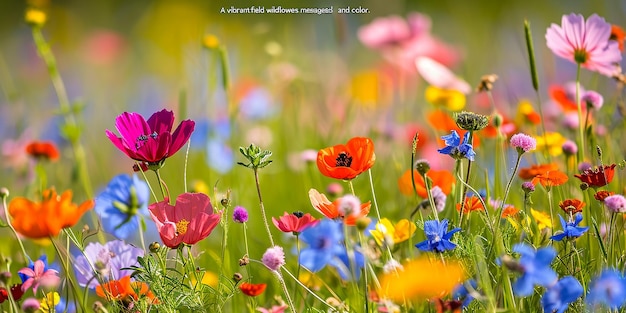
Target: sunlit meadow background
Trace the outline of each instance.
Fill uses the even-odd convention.
[[[475,87],[483,74],[498,74],[493,93],[500,113],[514,120],[519,100],[531,99],[536,110],[522,25],[527,18],[532,28],[544,110],[555,112],[547,87],[574,81],[576,66],[555,56],[546,48],[544,32],[551,23],[560,23],[561,15],[573,12],[588,16],[595,12],[610,22],[626,27],[626,4],[622,1],[326,1],[78,1],[32,1],[1,1],[0,6],[0,140],[2,146],[0,185],[9,189],[12,196],[32,196],[34,179],[33,162],[16,146],[32,140],[53,140],[62,152],[60,160],[45,165],[49,185],[60,191],[72,189],[76,203],[98,194],[113,176],[123,173],[132,174],[132,161],[120,152],[105,137],[105,129],[114,129],[114,117],[129,110],[148,116],[164,107],[174,111],[177,121],[188,118],[196,121],[196,130],[191,140],[186,177],[189,189],[209,193],[216,208],[229,189],[232,204],[246,207],[250,213],[249,233],[250,257],[258,260],[269,245],[259,214],[253,172],[235,164],[244,161],[237,148],[253,143],[272,151],[272,164],[261,171],[261,187],[268,215],[276,217],[285,212],[300,211],[322,217],[311,206],[307,193],[311,187],[323,191],[334,181],[319,174],[314,162],[307,161],[306,152],[341,143],[355,136],[368,136],[375,142],[377,161],[371,170],[381,215],[394,220],[408,217],[420,200],[399,193],[398,179],[411,165],[411,138],[417,130],[421,134],[417,157],[429,159],[433,168],[453,171],[453,159],[435,152],[441,145],[440,135],[423,118],[433,107],[423,99],[426,85],[414,71],[400,71],[358,40],[357,30],[377,17],[420,12],[432,18],[432,34],[458,50],[458,61],[450,65],[454,72]],[[30,27],[22,19],[28,4],[39,7],[49,14],[43,32],[51,45],[72,104],[82,108],[77,120],[81,127],[81,142],[85,148],[92,189],[87,191],[77,177],[71,149],[59,132],[58,102],[46,68],[35,49]],[[602,122],[608,131],[601,139],[607,163],[618,163],[624,156],[623,116],[611,113],[617,110],[617,94],[613,80],[583,70],[582,85],[605,95]],[[310,7],[367,7],[370,14],[283,15],[219,14],[220,8],[252,6]],[[501,184],[493,187],[501,192],[509,176],[493,177],[493,143],[486,141],[478,148],[472,183],[477,189],[486,188],[485,175]],[[184,149],[166,161],[162,174],[173,196],[184,192]],[[202,252],[196,261],[209,271],[218,269],[221,233],[220,228],[195,248]],[[237,261],[245,253],[240,229],[231,225],[228,244],[227,273],[240,271]],[[10,232],[2,230],[1,258],[11,258],[14,272],[25,265]],[[268,290],[256,300],[259,306],[268,306],[281,291],[268,271],[254,270],[255,282],[269,282]],[[229,91],[224,88],[224,70],[217,52],[206,48],[203,40],[209,34],[227,50]],[[270,225],[274,236],[286,248],[288,268],[296,269],[293,240]],[[491,113],[486,95],[473,93],[467,99],[466,109],[485,114]],[[27,251],[33,259],[44,253],[54,261],[54,250],[48,245],[26,240]],[[365,175],[354,180],[356,194],[364,201],[372,200],[368,181]],[[546,126],[573,140],[576,133],[555,122]],[[246,297],[238,293],[227,310],[245,310]],[[508,201],[521,203],[523,196],[517,179]],[[612,186],[613,191],[623,192],[624,172],[619,170]],[[160,241],[149,217],[146,242]],[[75,228],[79,230],[86,224],[95,229],[90,211]],[[538,153],[523,160],[523,165],[546,161]],[[507,171],[512,171],[516,153],[505,154]],[[519,125],[520,130],[533,134],[539,131],[533,127]],[[412,242],[424,240],[423,232],[418,229]],[[447,205],[448,217],[456,214],[451,202]],[[539,197],[536,206],[546,210]],[[332,286],[340,286],[337,280],[327,282]],[[154,186],[153,173],[147,173]]]

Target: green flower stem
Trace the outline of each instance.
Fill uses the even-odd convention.
[[[24,261],[27,262],[31,260],[27,253],[21,240],[18,234],[12,224],[10,220],[10,216],[8,212],[8,209],[6,200],[7,196],[3,194],[2,199],[2,203],[4,211],[7,224],[13,233],[17,240],[21,250],[24,257]]]
[[[60,108],[65,121],[65,125],[74,133],[67,137],[72,147],[76,161],[80,179],[81,179],[85,192],[88,198],[93,197],[91,184],[87,166],[85,152],[80,142],[78,133],[79,131],[78,125],[74,117],[73,108],[72,108],[62,79],[59,73],[55,58],[49,45],[46,41],[39,27],[33,27],[32,32],[33,38],[38,52],[40,56],[47,65],[48,72],[51,78],[53,86],[56,92]]]
[[[498,210],[498,214],[495,218],[497,225],[500,225],[497,222],[501,217],[507,198],[510,191],[511,186],[516,174],[520,164],[522,155],[523,155],[523,152],[521,153],[518,152],[518,154],[515,166],[510,178],[506,186],[504,195],[501,203]]]
[[[438,222],[439,220],[438,214],[434,200],[432,196],[430,184],[428,177],[426,173],[425,172],[422,176],[426,189],[427,195],[433,214],[433,215]]]
[[[140,163],[136,161],[137,162],[135,162],[144,179],[144,180],[148,186],[151,193],[156,202],[160,201],[159,200],[156,195],[145,173],[141,167]]]
[[[18,308],[11,292],[8,292],[7,294],[10,304],[9,308],[11,313],[14,312],[20,312],[20,310]],[[9,273],[11,272],[10,265],[10,261],[8,261],[6,262],[7,270],[5,270]],[[9,287],[7,289],[11,289],[9,288],[11,287],[7,285],[6,287]]]
[[[257,194],[259,199],[259,203],[265,228],[268,234],[270,241],[272,247],[275,246],[274,242],[269,226],[262,198],[258,173],[257,167],[253,168],[254,172],[256,188],[257,190]]]
[[[160,171],[159,169],[154,170],[154,171],[156,175],[157,179],[159,185],[163,200],[167,199],[166,198],[166,194],[163,186],[163,182],[161,178]],[[169,198],[169,193],[167,198],[168,200]]]
[[[87,312],[85,301],[87,299],[81,299],[81,294],[75,282],[73,277],[69,274],[70,270],[68,263],[64,257],[63,259],[63,254],[55,240],[51,235],[49,238],[62,264],[63,270],[67,274],[66,278],[74,294],[74,296],[78,301],[83,312]],[[69,254],[66,250],[67,257],[69,257]]]
[[[464,206],[466,198],[466,189],[468,185],[469,187],[469,180],[470,178],[472,161],[468,159],[468,165],[467,169],[464,183],[462,188],[461,189],[461,194],[460,211],[459,215],[460,219],[459,225],[462,225],[463,217]],[[469,142],[473,147],[473,132],[469,130]],[[486,211],[486,206],[485,209]]]
[[[288,305],[292,313],[293,312],[297,312],[294,305],[284,280],[280,272],[278,271],[274,271],[274,273],[280,284],[287,300]]]
[[[554,229],[554,217],[553,208],[552,193],[552,189],[551,187],[547,187],[547,193],[549,205],[550,215],[552,228]]]
[[[580,101],[580,81],[581,65],[579,62],[577,65],[576,79],[575,96],[575,100],[577,105],[577,109],[579,129],[579,145],[580,147],[578,151],[578,163],[584,161],[585,147],[584,133],[582,119],[582,109]]]
[[[376,210],[377,217],[380,222],[381,219],[381,214],[380,216],[379,208],[377,202],[376,195],[373,183],[372,173],[371,168],[367,170],[368,171],[370,186],[372,194],[374,205],[374,206]]]
[[[282,267],[283,272],[284,271],[295,281],[310,294],[316,299],[324,304],[328,307],[331,312],[337,312],[337,309],[328,303],[318,295],[297,279],[294,275],[289,272],[286,268]]]

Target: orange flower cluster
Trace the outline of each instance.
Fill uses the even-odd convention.
[[[371,202],[369,201],[361,204],[361,209],[357,217],[352,215],[346,217],[342,216],[339,210],[339,199],[332,202],[323,194],[314,189],[309,189],[309,196],[312,206],[319,212],[325,216],[330,219],[344,219],[345,224],[350,226],[354,226],[359,218],[364,217],[369,213],[371,206]]]
[[[125,276],[118,280],[110,281],[96,287],[96,294],[101,297],[111,300],[127,300],[131,298],[135,300],[145,296],[153,303],[157,303],[158,301],[150,290],[147,284],[143,282],[130,282],[130,276]]]
[[[267,284],[263,283],[259,284],[256,284],[245,282],[241,284],[240,284],[239,288],[245,295],[253,297],[257,296],[261,294],[266,290]]]
[[[599,201],[602,202],[604,202],[605,198],[615,194],[615,192],[608,191],[604,190],[601,190],[594,194],[594,198]]]
[[[17,232],[28,238],[39,239],[58,235],[63,228],[70,227],[76,224],[83,214],[94,206],[94,200],[89,200],[84,202],[78,206],[71,201],[72,193],[69,189],[59,196],[53,189],[43,190],[42,202],[34,202],[22,197],[15,198],[9,204],[8,210],[12,218],[12,223]]]
[[[346,180],[351,180],[372,167],[375,161],[374,146],[371,139],[362,137],[356,137],[349,140],[346,145],[341,144],[319,150],[317,157],[317,166],[320,172],[325,176],[332,178]]]
[[[54,143],[47,141],[33,141],[27,145],[25,149],[27,154],[37,159],[57,160],[60,156],[59,152]]]
[[[485,209],[482,204],[479,198],[479,197],[474,195],[470,197],[466,197],[463,208],[463,214],[467,214],[473,211],[477,211]],[[456,207],[457,211],[460,211],[461,207],[461,205],[456,203]]]
[[[501,216],[503,218],[513,217],[519,213],[519,209],[516,208],[512,205],[506,205],[503,210]]]
[[[546,164],[532,165],[531,167],[525,168],[520,169],[519,173],[519,177],[525,180],[529,180],[534,178],[538,175],[543,174],[550,171],[557,171],[558,169],[558,165],[553,163],[548,163],[550,164]]]
[[[576,199],[567,199],[561,202],[560,201],[559,206],[565,213],[574,215],[577,213],[581,213],[583,208],[586,204],[580,200]]]
[[[536,185],[538,181],[544,188],[550,188],[555,186],[559,186],[563,184],[568,181],[568,176],[564,173],[557,170],[555,171],[549,171],[538,175],[533,178],[532,183]]]
[[[407,170],[400,178],[398,181],[399,188],[402,194],[410,196],[417,192],[418,195],[423,198],[427,198],[427,190],[423,179],[417,170],[413,170],[413,174],[415,185],[415,191],[413,191],[413,184],[411,181],[411,170]],[[450,172],[443,170],[432,170],[432,169],[427,172],[427,177],[432,180],[431,188],[439,186],[444,194],[448,195],[451,192],[452,186],[455,181],[454,177]]]

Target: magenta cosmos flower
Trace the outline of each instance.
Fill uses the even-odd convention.
[[[598,72],[609,77],[616,73],[616,68],[615,63],[619,63],[622,58],[617,42],[609,40],[611,33],[611,25],[602,18],[595,14],[591,15],[586,21],[581,14],[571,14],[562,16],[562,22],[561,26],[553,24],[548,28],[546,34],[547,46],[558,56],[576,63],[587,69]]]
[[[58,275],[56,270],[50,269],[46,269],[45,263],[41,260],[35,261],[32,269],[29,267],[22,268],[18,273],[26,275],[27,279],[23,283],[21,287],[22,291],[26,292],[25,291],[32,287],[35,294],[37,294],[37,290],[40,285],[46,288],[51,287],[56,287],[60,283],[60,279]]]
[[[133,112],[125,112],[117,117],[115,124],[116,128],[120,134],[121,138],[116,136],[112,131],[106,129],[106,135],[118,149],[134,160],[142,162],[146,162],[150,165],[161,164],[166,158],[171,156],[177,152],[189,139],[195,127],[195,122],[190,120],[182,121],[172,134],[172,130],[174,119],[173,111],[163,110],[155,113],[146,121],[140,114]]]
[[[220,219],[219,213],[215,213],[208,196],[201,193],[184,193],[177,197],[175,206],[170,205],[168,199],[149,205],[150,215],[155,223],[160,236],[164,244],[170,248],[175,249],[182,243],[192,245],[209,236],[218,223]]]

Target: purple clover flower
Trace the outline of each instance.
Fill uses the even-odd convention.
[[[531,136],[522,133],[518,133],[518,134],[513,135],[510,140],[510,143],[512,147],[517,149],[518,153],[520,154],[531,151],[536,149],[536,145],[537,145],[536,139]]]

